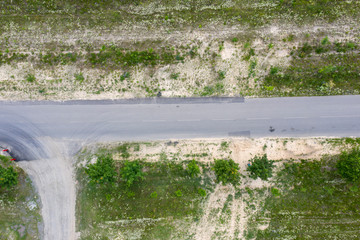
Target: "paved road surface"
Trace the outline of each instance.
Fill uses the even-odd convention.
[[[71,157],[82,145],[94,142],[105,141],[191,138],[218,137],[294,137],[317,136],[353,136],[360,137],[360,96],[338,96],[332,97],[249,99],[242,103],[180,104],[100,104],[83,105],[78,102],[73,104],[54,104],[0,103],[0,145],[8,146],[15,153],[17,158],[30,161],[19,162],[30,175],[38,188],[42,202],[42,212],[45,224],[44,239],[75,239],[75,187],[72,175]]]

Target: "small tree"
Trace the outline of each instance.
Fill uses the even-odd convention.
[[[218,159],[219,160],[215,160],[215,163],[213,168],[215,172],[217,180],[217,182],[222,182],[223,185],[227,185],[225,184],[230,183],[236,185],[239,183],[240,179],[239,169],[239,165],[232,160],[228,160]]]
[[[143,166],[141,165],[139,161],[125,161],[124,165],[120,170],[120,174],[123,180],[125,181],[128,188],[131,187],[131,186],[134,182],[142,180],[144,178],[144,174],[142,171]]]
[[[112,183],[115,181],[116,173],[113,158],[109,155],[103,155],[98,157],[97,162],[93,164],[90,164],[85,170],[85,171],[90,178],[90,182],[103,184],[104,183]]]
[[[337,166],[338,171],[342,177],[347,179],[351,181],[356,181],[360,179],[360,151],[357,147],[350,152],[349,153],[345,152],[341,154],[336,166]]]
[[[272,176],[272,170],[274,162],[274,161],[268,159],[266,154],[265,153],[262,157],[256,156],[252,159],[251,159],[247,169],[250,173],[250,177],[254,179],[261,178],[262,180],[266,180],[270,177]]]
[[[0,187],[10,188],[18,183],[18,172],[11,166],[7,168],[0,166]]]
[[[195,177],[200,173],[200,169],[195,160],[192,160],[191,162],[187,164],[187,171],[188,173],[191,177]]]

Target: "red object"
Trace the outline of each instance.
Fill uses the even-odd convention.
[[[15,161],[17,159],[13,158],[9,161]]]
[[[4,149],[2,150],[8,152],[10,150],[6,149]]]

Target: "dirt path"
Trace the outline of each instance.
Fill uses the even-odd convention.
[[[73,171],[69,155],[66,150],[65,144],[57,142],[50,138],[38,139],[44,147],[43,150],[48,157],[29,161],[22,161],[18,163],[30,176],[40,196],[42,205],[41,209],[44,225],[44,233],[43,238],[46,240],[64,240],[68,239],[71,240],[76,238],[75,233],[75,183],[72,175]]]

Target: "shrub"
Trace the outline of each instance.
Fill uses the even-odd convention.
[[[139,161],[135,161],[129,162],[131,161],[125,161],[124,165],[120,170],[120,174],[122,178],[125,182],[127,187],[131,187],[131,186],[134,182],[142,180],[144,178],[144,174],[142,171],[143,166],[141,165]]]
[[[219,160],[215,160],[215,163],[213,168],[215,172],[217,180],[218,183],[222,182],[223,185],[230,183],[234,185],[238,184],[240,180],[239,167],[237,163],[236,164],[233,160],[229,160],[217,159]]]
[[[354,148],[353,150],[347,153],[348,152],[343,152],[340,156],[340,158],[337,163],[336,167],[337,167],[339,173],[342,177],[351,181],[356,181],[360,179],[360,151],[358,148]]]
[[[195,177],[200,173],[200,169],[195,160],[192,160],[191,162],[187,164],[187,171],[188,173],[191,177]]]
[[[232,41],[233,43],[238,42],[238,37],[237,39],[236,37],[232,39]]]
[[[92,164],[89,165],[85,170],[85,171],[90,178],[90,182],[103,184],[104,183],[112,183],[115,181],[116,173],[113,158],[109,155],[102,155],[104,156],[99,156],[96,163]]]
[[[7,168],[0,166],[0,187],[10,188],[18,183],[18,172],[11,166]]]
[[[264,155],[260,157],[256,156],[252,159],[250,160],[250,164],[248,165],[247,170],[248,171],[250,172],[250,177],[254,179],[261,178],[262,180],[266,180],[270,177],[272,176],[272,170],[274,161],[268,160],[267,156],[265,153]]]

